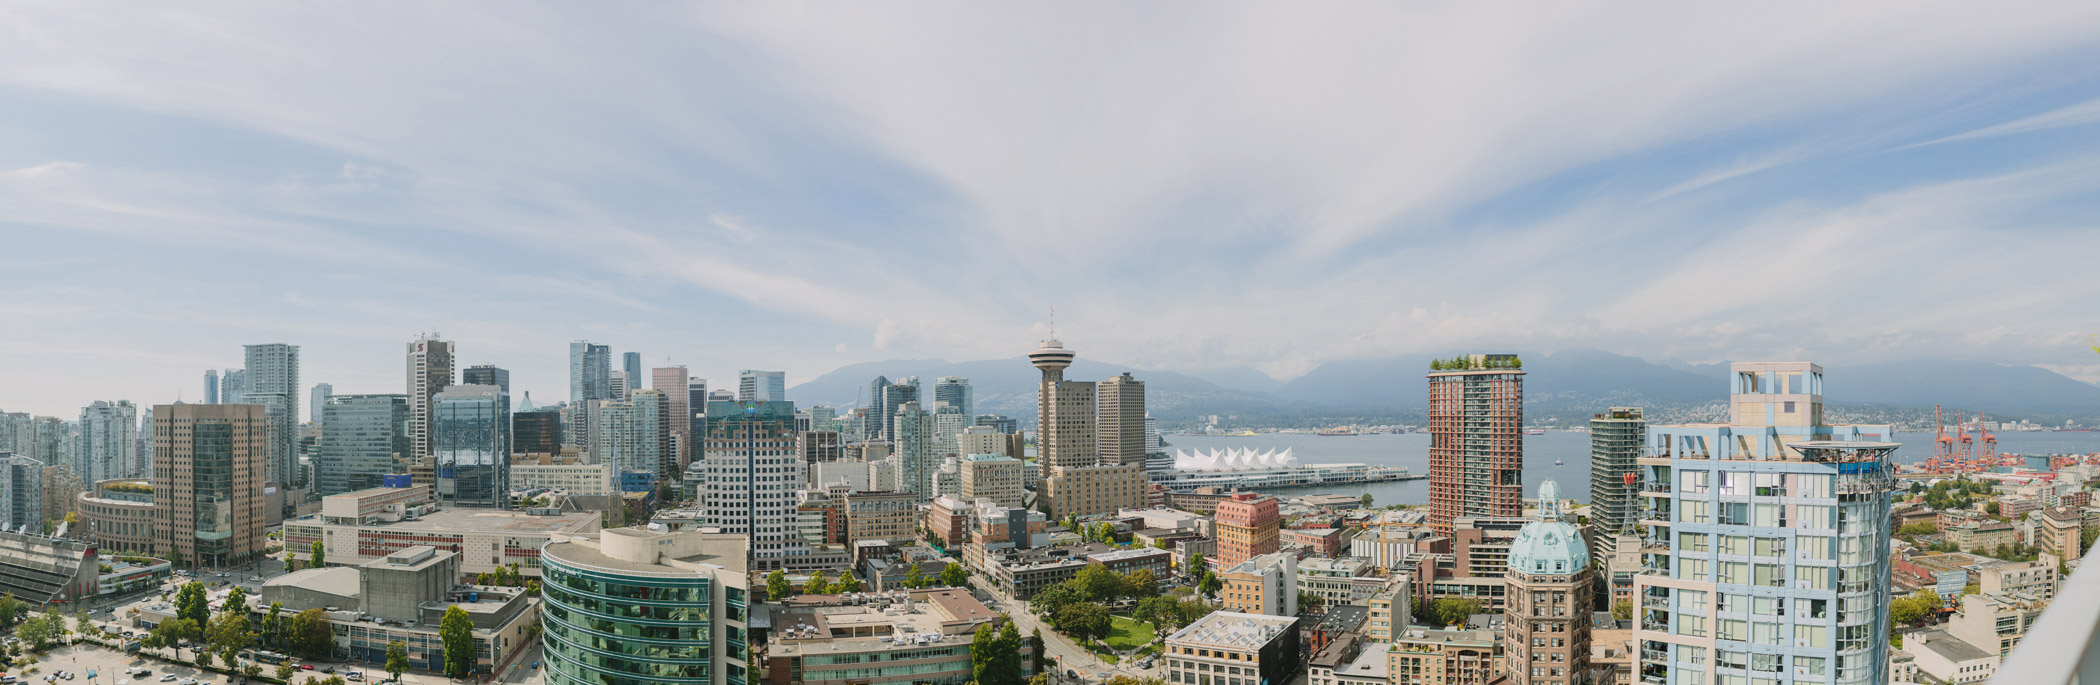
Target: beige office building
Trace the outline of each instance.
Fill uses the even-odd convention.
[[[1011,457],[992,454],[970,454],[962,459],[960,481],[961,498],[965,501],[988,500],[1005,507],[1018,507],[1023,505],[1023,463]]]
[[[915,494],[907,491],[848,492],[845,497],[846,521],[849,541],[884,540],[897,544],[908,544],[915,540],[918,520]]]
[[[1002,433],[990,426],[969,426],[956,435],[958,451],[962,455],[983,454],[993,454],[1019,459],[1026,456],[1023,436],[1018,433]]]
[[[1099,462],[1103,464],[1144,464],[1146,456],[1145,445],[1145,385],[1126,372],[1097,385],[1097,413]]]
[[[1054,518],[1074,514],[1084,516],[1144,507],[1145,472],[1143,463],[1124,465],[1105,465],[1081,467],[1052,467],[1044,483],[1044,495]]]

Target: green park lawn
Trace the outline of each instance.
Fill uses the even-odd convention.
[[[1134,649],[1150,642],[1154,637],[1154,625],[1121,616],[1111,616],[1112,625],[1110,633],[1103,642],[1116,649],[1123,650]]]

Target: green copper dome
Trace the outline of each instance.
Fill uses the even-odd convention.
[[[1561,521],[1557,483],[1548,479],[1540,486],[1540,501],[1539,520],[1525,525],[1518,533],[1511,546],[1508,558],[1508,570],[1529,575],[1570,575],[1587,568],[1590,562],[1588,549],[1577,526]]]

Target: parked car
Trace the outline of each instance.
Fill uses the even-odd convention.
[[[172,674],[166,674],[159,678],[160,682],[173,682],[178,679],[176,675]]]
[[[363,681],[364,677],[362,673],[356,672],[351,672],[345,676],[347,681],[359,682]]]
[[[314,665],[308,664],[300,664],[298,669],[302,670],[311,671],[315,669]]]

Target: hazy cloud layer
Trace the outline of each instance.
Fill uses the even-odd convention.
[[[2100,6],[2087,3],[1674,6],[950,4],[766,3],[592,7],[503,3],[212,6],[212,11],[27,2],[0,7],[0,308],[0,408],[70,415],[93,398],[194,399],[202,370],[240,364],[239,344],[284,340],[306,346],[305,379],[348,392],[399,392],[402,345],[422,330],[459,341],[464,363],[498,363],[546,401],[565,397],[565,342],[584,337],[720,379],[742,368],[779,368],[803,379],[847,363],[885,358],[1013,356],[1055,327],[1080,354],[1156,369],[1249,365],[1287,377],[1331,359],[1466,348],[1595,346],[1658,359],[1816,358],[1828,365],[1922,356],[2041,364],[2092,380],[2100,366],[2084,344],[2100,294],[2090,271],[2100,173]]]

